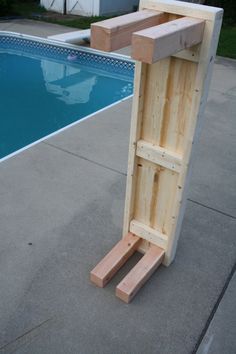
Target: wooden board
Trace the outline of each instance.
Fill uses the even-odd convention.
[[[91,47],[95,49],[106,51],[113,51],[129,45],[131,44],[132,33],[139,30],[162,23],[166,19],[163,13],[150,10],[144,10],[133,13],[102,21],[91,25]]]
[[[132,269],[118,285],[116,288],[116,296],[125,302],[128,303],[131,301],[138,291],[145,283],[159,266],[161,264],[164,257],[164,251],[160,248],[156,246],[151,245],[149,249],[146,253],[141,259]]]
[[[104,287],[112,278],[117,272],[137,249],[140,242],[140,238],[131,233],[128,233],[125,238],[119,241],[113,248],[96,266],[90,273],[90,279],[93,283],[99,287]]]
[[[205,21],[188,17],[184,17],[179,19],[161,24],[157,26],[151,27],[141,31],[135,32],[132,37],[132,58],[150,64],[154,63],[161,59],[168,57],[184,49],[186,49],[198,44],[202,41],[204,27]]]

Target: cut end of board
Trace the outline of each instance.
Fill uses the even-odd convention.
[[[126,276],[118,285],[116,289],[116,296],[126,303],[130,303],[139,290],[146,282],[154,272],[158,268],[162,262],[165,254],[164,250],[157,246],[151,245],[149,249],[136,265]]]
[[[129,232],[125,237],[118,242],[112,249],[97,265],[90,273],[90,280],[97,286],[102,288],[106,286],[106,285],[112,278],[117,272],[138,248],[141,241],[139,237]]]

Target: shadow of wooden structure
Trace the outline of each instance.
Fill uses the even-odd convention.
[[[91,26],[91,46],[102,51],[112,51],[128,45],[132,45],[132,58],[136,60],[133,104],[131,126],[123,237],[96,267],[91,271],[91,281],[100,287],[104,287],[120,268],[136,250],[145,254],[117,286],[115,294],[127,304],[161,263],[168,267],[174,259],[185,208],[187,191],[191,168],[193,147],[198,139],[218,42],[223,13],[223,9],[171,0],[141,0],[138,12],[96,23]]]

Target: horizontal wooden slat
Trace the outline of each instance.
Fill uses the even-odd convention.
[[[221,18],[223,14],[223,10],[220,8],[207,6],[198,4],[194,4],[189,2],[183,2],[172,0],[140,0],[140,9],[144,9],[146,8],[165,12],[177,15],[187,16],[191,16],[202,19],[207,20],[213,20],[216,18]]]
[[[173,54],[173,58],[174,57],[182,59],[193,62],[197,63],[199,62],[200,46],[201,45],[197,45],[188,49],[185,49],[177,53]]]
[[[132,34],[133,32],[156,25],[163,22],[165,17],[164,14],[156,11],[148,10],[144,10],[133,13],[102,21],[91,25],[91,46],[92,48],[104,51],[113,51],[129,45],[131,44]]]
[[[130,232],[131,232],[140,237],[164,249],[164,251],[167,247],[167,243],[168,239],[166,235],[136,220],[132,220],[130,223]]]
[[[116,296],[125,302],[129,303],[139,290],[145,283],[162,262],[164,257],[164,250],[155,245],[151,245],[149,249],[136,265],[131,270],[125,277],[118,285],[116,289]]]
[[[112,249],[97,265],[90,273],[90,278],[93,283],[100,287],[104,287],[112,278],[116,273],[135,251],[138,247],[140,242],[141,241],[139,237],[129,232],[125,237],[118,242]]]
[[[137,60],[150,64],[154,63],[159,60],[170,56],[184,49],[189,48],[201,42],[203,36],[205,21],[193,18],[185,17],[176,20],[161,24],[158,26],[151,27],[133,34],[132,39],[132,57]]]
[[[163,148],[144,141],[145,140],[139,140],[137,144],[137,146],[136,155],[159,165],[167,168],[176,172],[180,172],[181,166],[181,162],[182,162],[181,158],[178,154],[174,153],[171,152],[166,149]]]

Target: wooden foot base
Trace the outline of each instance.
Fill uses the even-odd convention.
[[[151,245],[149,249],[136,265],[126,276],[118,285],[116,289],[116,296],[125,302],[129,303],[139,290],[145,283],[162,262],[164,257],[164,250],[155,245]]]
[[[118,285],[116,288],[116,296],[128,304],[139,290],[163,261],[164,255],[165,253],[163,249],[157,246],[152,244],[146,253]],[[96,285],[103,288],[112,278],[116,273],[138,248],[142,239],[132,233],[128,233],[126,237],[119,241],[113,248],[97,265],[90,273],[90,280]]]
[[[129,232],[126,237],[120,240],[108,254],[99,262],[95,268],[91,271],[90,276],[91,281],[96,285],[100,287],[104,287],[112,278],[117,272],[137,249],[141,241],[139,237]]]

